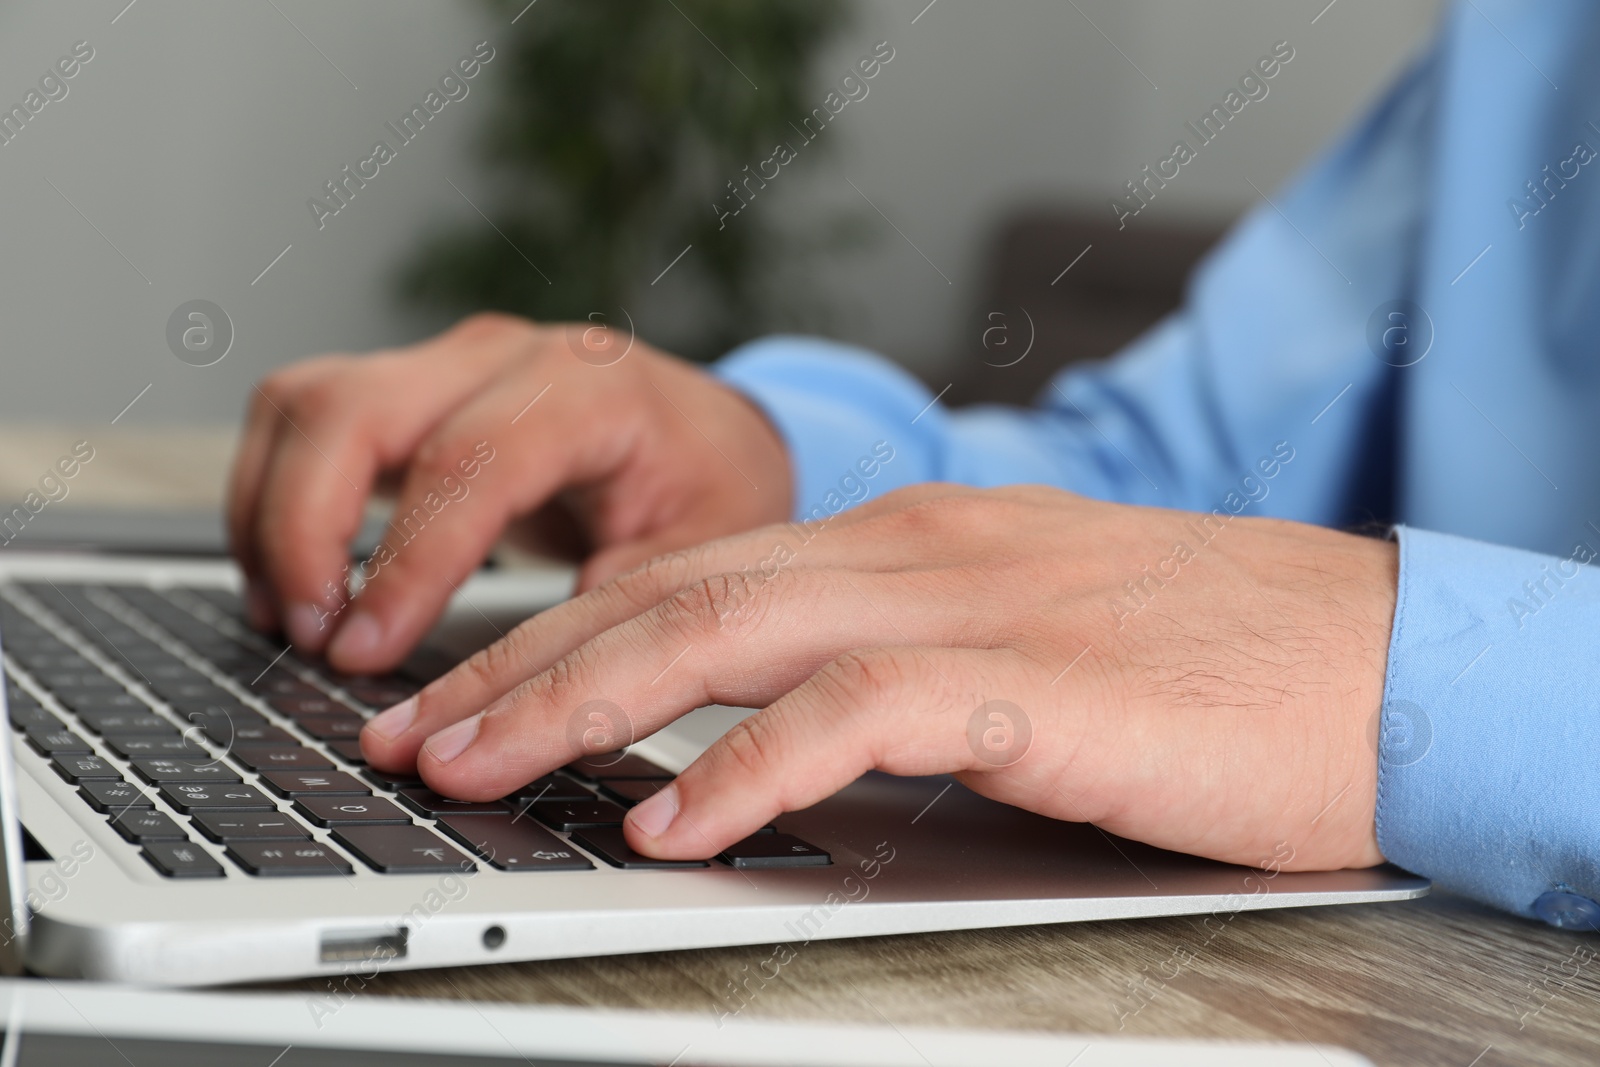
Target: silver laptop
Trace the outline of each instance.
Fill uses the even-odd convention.
[[[934,1029],[908,1026],[729,1020],[685,1014],[351,996],[331,1009],[323,995],[154,991],[96,984],[15,980],[0,982],[0,1063],[8,1067],[98,1067],[127,1064],[179,1067],[597,1067],[968,1067],[1146,1067],[1151,1064],[1180,1064],[1184,1067],[1371,1067],[1370,1061],[1348,1050],[1323,1045]]]
[[[619,825],[623,812],[688,763],[744,711],[704,708],[630,749],[563,768],[491,804],[450,802],[413,781],[383,777],[363,767],[355,738],[366,716],[413,692],[449,662],[423,656],[392,677],[342,677],[243,626],[229,563],[40,553],[0,558],[0,629],[9,730],[0,729],[0,814],[8,894],[8,965],[41,975],[192,986],[314,975],[747,944],[762,947],[729,1012],[813,939],[1176,914],[1213,914],[1219,923],[1246,909],[1405,900],[1427,892],[1427,881],[1393,869],[1294,874],[1257,871],[1170,853],[984,800],[948,779],[869,775],[827,801],[790,815],[704,864],[658,863],[627,850]],[[433,640],[457,658],[566,592],[563,576],[482,573],[466,585]]]

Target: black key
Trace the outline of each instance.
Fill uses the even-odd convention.
[[[221,865],[204,850],[191,842],[152,842],[143,846],[142,853],[159,872],[168,877],[222,877],[225,873]]]
[[[78,712],[78,717],[93,731],[102,735],[128,736],[141,735],[172,735],[178,733],[173,724],[163,717],[146,710],[142,712],[89,710]]]
[[[51,759],[57,772],[66,780],[74,784],[93,779],[119,779],[121,774],[97,755],[86,755],[58,754]]]
[[[119,756],[128,760],[155,757],[170,757],[202,759],[209,757],[207,751],[193,740],[175,734],[170,736],[107,737],[104,742]]]
[[[522,805],[538,800],[594,800],[594,793],[583,785],[564,775],[550,774],[535,780],[513,794],[515,804]]]
[[[438,825],[443,831],[496,868],[508,871],[592,870],[594,865],[565,842],[527,819],[498,815],[447,815],[440,817]]]
[[[96,811],[104,813],[114,813],[126,810],[152,808],[153,804],[147,794],[135,784],[123,780],[108,781],[87,781],[78,790]]]
[[[357,739],[366,721],[352,712],[345,715],[322,715],[297,717],[295,721],[296,725],[311,736],[319,740]]]
[[[69,692],[86,694],[95,691],[123,691],[121,683],[95,668],[80,671],[61,671],[41,672],[37,678],[47,689],[57,693]]]
[[[540,801],[528,805],[528,813],[540,821],[558,830],[569,831],[591,827],[620,827],[626,814],[625,809],[610,801],[596,800],[590,802],[576,801]]]
[[[194,680],[184,681],[153,680],[149,687],[164,700],[176,706],[180,703],[199,702],[222,703],[234,700],[233,694],[212,682],[195,675]]]
[[[312,796],[296,800],[296,808],[316,825],[322,826],[390,824],[397,825],[409,825],[413,822],[410,814],[389,800],[376,797],[346,797]]]
[[[238,774],[225,764],[215,760],[158,758],[133,760],[132,765],[141,778],[153,784],[176,782],[207,783],[240,781]]]
[[[197,812],[191,817],[194,825],[211,840],[221,843],[243,840],[298,839],[309,839],[309,832],[289,815],[278,811],[266,812],[225,813]]]
[[[434,818],[443,814],[464,814],[468,813],[507,814],[512,810],[504,801],[489,801],[479,802],[458,800],[445,797],[424,786],[409,786],[398,789],[398,795],[404,804],[426,818]]]
[[[381,788],[393,791],[411,787],[423,787],[422,780],[414,775],[399,775],[368,768],[362,772],[365,777]]]
[[[184,814],[193,814],[200,811],[276,811],[275,801],[254,787],[246,784],[230,783],[206,784],[196,783],[175,783],[161,786],[162,797]]]
[[[326,756],[314,750],[300,745],[286,746],[272,746],[260,745],[238,748],[231,753],[234,761],[250,770],[260,772],[276,770],[332,770],[335,766]]]
[[[361,751],[359,740],[335,740],[326,742],[327,746],[340,759],[352,764],[365,764],[365,758]]]
[[[670,779],[675,777],[672,773],[637,755],[623,752],[605,754],[576,761],[568,765],[565,769],[581,778],[591,781],[602,779]]]
[[[336,771],[320,772],[275,771],[261,774],[263,781],[275,792],[282,796],[291,797],[306,795],[340,795],[363,796],[370,795],[370,790],[350,774]]]
[[[384,826],[340,827],[333,831],[334,839],[376,870],[383,873],[432,873],[440,871],[470,871],[476,869],[475,864],[455,848],[427,829],[413,824],[405,826]]]
[[[381,710],[400,702],[416,694],[420,688],[417,684],[401,680],[352,679],[343,683],[342,687],[347,693],[366,706]]]
[[[258,678],[254,676],[244,681],[253,692],[265,695],[280,696],[315,697],[324,696],[320,691],[308,683],[282,670],[276,670]]]
[[[627,869],[703,868],[710,865],[704,861],[680,861],[658,860],[637,853],[627,845],[621,827],[603,827],[582,830],[573,834],[572,842],[594,853],[611,866]]]
[[[36,703],[24,703],[15,698],[8,697],[8,714],[13,727],[20,730],[36,728],[44,730],[62,729],[61,720]]]
[[[309,716],[337,716],[341,713],[356,714],[350,709],[331,698],[319,695],[274,695],[268,697],[268,702],[275,710],[294,719]]]
[[[125,691],[97,692],[89,694],[59,693],[55,694],[62,704],[80,715],[90,712],[122,712],[141,713],[149,711],[149,705],[132,694]]]
[[[239,731],[253,727],[264,727],[272,725],[261,713],[242,705],[212,704],[208,703],[178,707],[179,714],[186,721],[198,727],[217,743],[226,746]]]
[[[65,728],[47,730],[29,729],[25,735],[30,746],[42,755],[48,756],[60,753],[88,754],[93,751],[92,746],[82,738]]]
[[[239,723],[224,719],[207,719],[197,725],[207,738],[217,745],[230,748],[241,748],[257,745],[297,745],[299,740],[282,728],[267,724],[264,719],[258,723]]]
[[[188,841],[187,835],[181,826],[169,816],[162,812],[145,809],[133,809],[114,815],[110,820],[112,826],[126,839],[135,843],[162,840]]]
[[[806,866],[824,866],[832,864],[828,853],[789,834],[771,832],[754,834],[730,846],[719,855],[719,859],[732,866],[742,868],[772,868]]]
[[[602,779],[599,784],[603,792],[611,798],[627,806],[631,806],[651,797],[669,782],[663,780],[641,779]]]
[[[298,876],[347,875],[353,872],[353,867],[341,856],[325,845],[314,841],[268,841],[234,840],[228,843],[227,850],[231,858],[250,874],[260,876]]]

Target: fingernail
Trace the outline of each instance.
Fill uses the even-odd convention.
[[[321,648],[327,638],[325,617],[327,613],[317,606],[309,603],[298,603],[290,606],[285,619],[285,627],[292,644],[313,651]]]
[[[411,697],[389,708],[375,717],[367,723],[366,729],[386,740],[393,740],[406,731],[415,719],[418,707],[417,697]]]
[[[679,810],[679,799],[675,781],[633,808],[626,817],[647,836],[654,838],[660,837],[672,823]]]
[[[246,609],[251,626],[259,630],[267,630],[273,622],[272,599],[265,586],[253,580],[246,587]]]
[[[478,732],[482,713],[470,717],[432,735],[424,745],[424,749],[439,763],[446,764],[458,757],[474,740]]]
[[[339,629],[328,650],[329,658],[337,660],[359,660],[371,656],[378,648],[381,637],[381,630],[376,619],[366,612],[356,611]]]

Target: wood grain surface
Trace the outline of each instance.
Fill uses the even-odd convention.
[[[1411,902],[1239,913],[1215,934],[1198,916],[812,942],[770,982],[759,976],[771,947],[761,946],[382,974],[365,986],[364,994],[684,1011],[775,1018],[1126,1034],[1324,1042],[1356,1049],[1381,1066],[1496,1067],[1509,1064],[1593,1064],[1600,1059],[1600,936],[1565,932],[1505,915],[1452,896],[1440,894]],[[326,978],[275,987],[328,991]]]

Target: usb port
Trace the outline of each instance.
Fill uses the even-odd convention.
[[[335,931],[324,934],[320,948],[320,961],[325,964],[375,962],[404,958],[407,953],[408,927],[393,929],[354,931]]]

